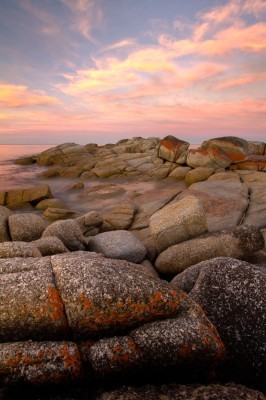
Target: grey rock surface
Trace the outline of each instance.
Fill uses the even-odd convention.
[[[17,242],[6,242],[0,243],[0,258],[4,258],[23,257],[41,257],[41,254],[37,247],[32,243],[16,241]]]
[[[8,217],[8,221],[10,234],[13,241],[19,241],[30,242],[39,239],[42,235],[45,229],[45,224],[42,218],[38,215],[31,213],[21,213],[19,214],[14,214]]]
[[[48,237],[43,237],[39,239],[32,242],[37,248],[40,252],[42,256],[46,256],[63,253],[67,253],[69,251],[68,250],[63,243],[58,237],[52,236],[46,236]]]
[[[121,259],[136,263],[143,261],[146,256],[147,252],[146,248],[131,232],[124,230],[119,230],[115,231],[109,232],[104,232],[97,235],[91,238],[88,245],[90,250],[95,252],[104,254],[107,258]]]
[[[83,235],[79,225],[76,220],[64,220],[60,221],[56,221],[47,227],[43,233],[43,237],[54,236],[58,237],[69,250],[74,251],[81,250],[85,250],[86,246],[86,241]]]

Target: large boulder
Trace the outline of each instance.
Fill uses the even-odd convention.
[[[159,272],[170,274],[177,274],[189,267],[202,261],[211,259],[217,257],[226,257],[241,258],[252,254],[264,248],[264,239],[260,230],[254,227],[243,225],[232,229],[206,234],[200,237],[183,242],[170,247],[160,254],[156,261],[155,265]]]
[[[64,166],[69,166],[74,165],[78,162],[83,158],[88,158],[91,156],[85,146],[78,145],[74,143],[65,143],[58,146],[48,149],[41,153],[37,156],[36,160],[38,164],[47,166],[57,164]]]
[[[41,257],[41,254],[37,247],[32,243],[30,243],[17,241],[15,242],[6,242],[0,243],[0,258],[4,258],[23,257]]]
[[[107,258],[121,259],[136,263],[143,261],[146,256],[147,252],[145,247],[132,233],[125,230],[115,230],[117,231],[105,232],[101,233],[91,238],[89,242],[89,249],[95,252],[104,254]]]
[[[69,250],[74,251],[81,250],[85,250],[87,243],[83,235],[79,225],[77,221],[68,219],[69,220],[56,221],[47,227],[43,233],[42,237],[53,236],[58,237]]]
[[[160,157],[168,161],[173,162],[177,161],[180,156],[185,152],[188,150],[189,144],[189,143],[179,139],[171,135],[170,135],[168,136],[167,136],[159,142],[159,153],[158,151],[159,157]]]
[[[45,224],[42,218],[36,214],[30,213],[22,213],[18,214],[14,214],[8,217],[8,221],[10,234],[13,241],[19,241],[30,242],[39,239],[42,235],[42,234],[45,229]]]
[[[189,185],[193,184],[194,183],[207,180],[214,172],[214,170],[213,168],[205,167],[198,167],[194,169],[193,169],[186,174],[185,178],[185,182]]]
[[[265,268],[230,258],[217,258],[200,263],[200,271],[189,294],[192,299],[201,305],[209,318],[217,328],[227,349],[228,374],[230,379],[239,378],[246,382],[265,384],[266,365],[265,362],[266,353],[265,346],[266,280],[266,273]],[[173,287],[178,288],[178,282]]]
[[[199,235],[207,231],[207,227],[205,215],[202,207],[197,199],[191,196],[178,202],[166,206],[151,216],[150,221],[150,232],[157,244],[158,249],[160,252],[177,243],[179,243]]]
[[[243,161],[249,153],[249,145],[248,141],[237,137],[230,136],[226,137],[222,137],[208,140],[203,142],[200,149],[208,150],[214,147],[219,149],[223,151],[232,161],[232,162],[236,162]]]

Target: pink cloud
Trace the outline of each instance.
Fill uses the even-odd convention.
[[[0,83],[0,106],[6,108],[16,108],[34,106],[43,106],[56,104],[60,103],[58,99],[47,95],[42,91],[32,91],[27,88],[27,86],[2,83]]]
[[[266,72],[261,72],[263,73],[245,73],[240,75],[240,76],[229,79],[225,79],[214,87],[215,90],[221,90],[238,86],[241,86],[250,84],[255,83],[259,81],[263,81],[266,80]]]

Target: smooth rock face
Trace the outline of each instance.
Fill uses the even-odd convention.
[[[84,237],[79,226],[78,222],[74,220],[65,220],[63,221],[57,221],[48,226],[43,233],[43,237],[54,236],[58,237],[69,250],[74,251],[81,250],[85,250],[86,246],[86,242]]]
[[[103,393],[97,397],[97,400],[175,400],[265,400],[265,396],[261,392],[248,388],[244,386],[231,383],[223,385],[219,384],[199,385],[200,384],[192,385],[180,385],[173,383],[175,384],[159,385],[148,385],[135,387],[129,386],[122,386],[121,388]]]
[[[35,214],[31,213],[23,213],[19,214],[15,214],[11,215],[8,219],[9,227],[10,234],[13,241],[19,241],[30,242],[38,239],[42,236],[45,226],[43,219],[39,216]]]
[[[67,249],[59,238],[54,236],[46,236],[48,237],[43,237],[39,239],[32,242],[37,248],[40,252],[42,256],[46,256],[63,253],[67,253],[69,249]]]
[[[249,145],[247,141],[243,139],[236,137],[230,136],[228,137],[223,137],[207,140],[209,141],[204,141],[201,146],[201,148],[205,150],[214,147],[220,149],[226,154],[230,157],[233,162],[236,162],[244,160],[248,154],[249,149]]]
[[[150,232],[156,243],[160,252],[173,245],[184,241],[199,235],[207,231],[207,227],[205,215],[203,209],[198,200],[194,197],[190,196],[176,203],[168,205],[154,214],[150,219]]]
[[[77,345],[71,342],[39,342],[25,341],[27,342],[9,343],[0,343],[0,376],[4,376],[3,380],[5,384],[26,383],[37,385],[47,384],[48,382],[59,383],[68,383],[80,378],[82,371],[82,366]]]
[[[177,316],[174,318],[148,323],[131,331],[129,335],[109,338],[105,338],[95,343],[89,350],[89,357],[92,369],[96,376],[105,377],[109,375],[122,375],[142,373],[144,369],[148,369],[151,374],[155,369],[157,372],[166,368],[170,369],[189,366],[190,369],[195,369],[200,365],[204,364],[207,371],[213,363],[220,361],[223,356],[223,346],[219,339],[216,331],[209,323],[201,309],[195,303],[191,302],[185,297],[181,301],[181,307]]]
[[[0,258],[25,257],[41,257],[41,254],[37,247],[33,243],[21,242],[15,241],[17,242],[6,242],[0,243]]]
[[[52,221],[61,220],[72,218],[73,218],[78,215],[75,212],[65,208],[56,208],[48,207],[44,212],[44,217]]]
[[[247,182],[246,184],[249,190],[250,195],[249,198],[249,206],[246,212],[244,222],[245,224],[254,225],[260,228],[265,228],[266,226],[266,183],[261,181],[254,182]]]
[[[239,182],[223,180],[221,181],[209,181],[195,183],[190,186],[188,190],[182,193],[178,198],[182,199],[188,196],[193,196],[197,198],[204,210],[206,217],[208,229],[211,232],[234,227],[239,225],[244,215],[249,203],[248,198],[248,188]]]
[[[34,268],[30,262],[31,270],[23,270],[16,258],[14,263],[10,263],[10,260],[1,260],[0,266],[3,263],[3,271],[0,275],[0,342],[5,342],[35,339],[57,339],[64,336],[67,329],[67,322],[64,313],[63,305],[58,292],[54,284],[54,279],[48,259],[36,259]]]
[[[188,172],[185,177],[185,182],[189,185],[190,185],[196,182],[204,181],[210,177],[214,172],[214,170],[213,168],[203,167],[198,167]]]
[[[156,268],[162,273],[175,274],[179,273],[191,266],[205,260],[209,260],[216,257],[226,257],[241,258],[252,254],[264,248],[264,239],[262,234],[259,229],[251,226],[245,226],[243,225],[230,230],[226,230],[215,233],[206,234],[201,237],[195,238],[190,240],[170,247],[159,255],[155,263]]]
[[[118,231],[106,232],[102,233],[91,238],[89,242],[89,249],[98,253],[101,253],[108,258],[121,259],[136,263],[143,261],[147,253],[145,246],[131,233],[125,230],[116,230]]]
[[[229,258],[217,258],[201,264],[201,270],[193,288],[189,294],[192,299],[201,305],[208,317],[217,328],[226,347],[229,353],[228,356],[229,365],[233,368],[233,375],[229,375],[231,380],[234,375],[248,382],[253,380],[261,383],[265,382],[266,366],[265,362],[266,352],[265,345],[266,281],[266,272],[264,268],[241,261]]]

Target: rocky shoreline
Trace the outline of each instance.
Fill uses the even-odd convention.
[[[48,185],[0,192],[0,367],[0,399],[15,398],[23,383],[23,390],[35,391],[45,386],[44,398],[69,399],[93,398],[98,399],[264,399],[265,370],[266,216],[266,144],[261,142],[250,142],[234,137],[213,139],[203,143],[199,149],[190,149],[188,143],[171,136],[161,139],[155,138],[136,138],[123,140],[113,145],[98,146],[93,143],[83,146],[70,143],[57,146],[38,155],[16,161],[24,165],[35,163],[48,167],[39,178],[55,180],[59,177],[74,179],[73,190],[79,190],[88,202],[117,199],[110,211],[92,211],[81,214],[54,197]],[[143,191],[134,190],[127,194],[122,179],[140,182],[155,182],[157,186]],[[75,388],[72,394],[65,393],[65,385]],[[88,189],[85,182],[101,179]]]

